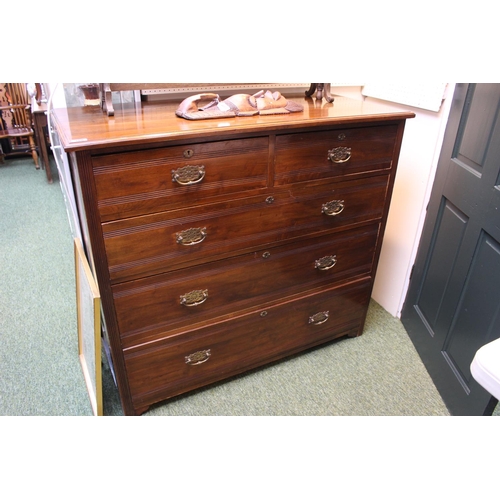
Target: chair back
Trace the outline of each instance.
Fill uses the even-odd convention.
[[[39,168],[37,148],[32,120],[30,99],[25,83],[5,83],[5,93],[0,104],[0,139],[2,139],[2,143],[0,143],[0,160],[1,162],[7,154],[24,154],[27,152],[31,152],[36,168]],[[4,152],[3,148],[4,144],[8,146],[8,150]]]
[[[32,124],[31,121],[30,100],[25,83],[5,83],[6,96],[8,101],[8,105],[11,106],[10,113],[11,122],[9,127],[21,129],[31,128]]]

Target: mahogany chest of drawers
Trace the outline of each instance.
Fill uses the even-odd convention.
[[[298,97],[305,111],[286,115],[229,118],[190,122],[174,115],[176,104],[152,103],[117,107],[112,118],[95,107],[54,110],[52,120],[69,159],[85,248],[100,289],[104,319],[120,396],[125,415],[141,414],[153,404],[343,336],[356,336],[362,333],[383,237],[405,122],[413,113],[388,111],[364,102],[337,98],[332,105]]]

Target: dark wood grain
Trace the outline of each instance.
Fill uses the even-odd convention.
[[[386,198],[388,175],[383,175],[360,181],[330,184],[291,190],[276,191],[272,194],[273,200],[270,204],[266,195],[206,206],[199,210],[187,209],[164,212],[141,217],[120,220],[104,224],[103,231],[111,279],[113,283],[126,279],[143,277],[152,273],[164,272],[224,257],[231,254],[240,253],[308,235],[319,234],[339,228],[381,219]],[[200,244],[185,246],[177,243],[177,234],[187,228],[206,229],[207,236]],[[322,213],[322,205],[333,200],[342,200],[346,208],[338,216],[328,216]]]
[[[144,345],[126,351],[125,357],[134,406],[142,407],[223,379],[339,337],[360,332],[370,296],[370,278],[351,284],[266,307],[205,328],[188,330],[182,335],[171,337],[163,341]],[[199,351],[209,349],[212,353],[207,362],[193,366],[186,363],[186,356]],[[309,322],[312,315],[326,310],[329,314],[328,320],[320,326]]]
[[[372,261],[378,234],[379,223],[351,231],[346,231],[334,238],[330,234],[291,244],[267,248],[261,251],[206,264],[192,268],[189,273],[183,270],[153,276],[114,286],[113,291],[116,310],[124,348],[170,335],[170,331],[240,311],[268,301],[304,292],[322,286],[351,279],[360,275],[371,275]],[[180,296],[198,288],[207,291],[208,299],[200,305],[188,307],[181,304]],[[315,267],[315,261],[327,256],[335,256],[336,262],[330,269],[322,270]]]

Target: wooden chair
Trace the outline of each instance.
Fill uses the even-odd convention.
[[[37,170],[39,166],[34,130],[32,124],[31,108],[30,99],[24,83],[5,83],[5,87],[6,93],[4,101],[0,103],[0,139],[8,139],[12,145],[12,151],[7,152],[7,154],[14,154],[25,153],[30,150]],[[0,143],[0,159],[2,162],[6,153],[3,152]]]

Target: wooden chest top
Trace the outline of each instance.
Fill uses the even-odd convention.
[[[176,141],[227,136],[238,134],[266,133],[275,128],[292,131],[307,126],[329,127],[370,122],[387,122],[415,117],[413,112],[395,110],[376,103],[336,97],[334,103],[318,102],[314,99],[293,96],[292,101],[302,104],[304,108],[302,112],[278,115],[227,118],[190,121],[176,116],[177,102],[168,103],[148,102],[117,105],[114,116],[108,117],[99,106],[93,106],[55,109],[51,115],[59,134],[62,147],[68,152],[81,150],[131,146],[164,141]]]

